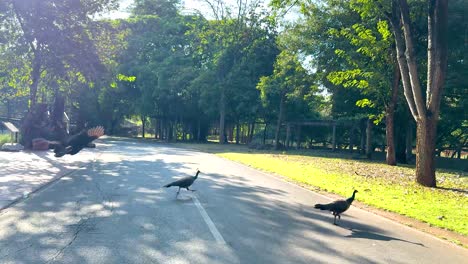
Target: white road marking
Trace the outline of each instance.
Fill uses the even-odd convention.
[[[226,243],[224,239],[209,216],[206,211],[201,204],[196,196],[194,194],[193,199],[194,203],[198,209],[202,217],[206,223],[210,231],[217,242],[221,244],[226,244]]]

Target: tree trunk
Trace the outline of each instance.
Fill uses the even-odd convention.
[[[286,149],[290,147],[290,142],[291,130],[291,126],[292,125],[288,124],[287,123],[286,132],[285,147]]]
[[[360,148],[360,154],[365,154],[365,150],[366,134],[366,127],[367,123],[365,118],[364,118],[360,120]]]
[[[394,112],[392,111],[387,111],[386,116],[386,142],[387,146],[386,159],[387,164],[393,166],[397,164],[396,161],[395,143],[394,132]]]
[[[51,119],[51,131],[52,133],[51,138],[47,138],[50,140],[55,140],[64,142],[68,136],[67,129],[66,125],[64,121],[65,101],[64,97],[57,93],[55,96],[54,108],[53,109]]]
[[[416,181],[424,186],[433,187],[437,186],[436,185],[435,170],[435,146],[436,124],[437,123],[436,119],[431,118],[424,122],[424,121],[417,122],[417,131],[416,154]]]
[[[161,118],[159,121],[158,130],[159,130],[158,135],[159,133],[159,138],[160,140],[164,140],[164,120]]]
[[[301,125],[297,125],[296,130],[296,149],[300,149],[301,147]]]
[[[253,138],[255,126],[255,122],[252,122],[250,126],[249,125],[249,129],[248,142],[246,143],[251,143]]]
[[[170,141],[171,139],[172,132],[171,131],[170,126],[170,122],[167,118],[164,123],[164,137],[165,141]]]
[[[240,128],[240,125],[238,121],[236,124],[236,133],[235,140],[235,144],[239,144],[240,130],[239,132]]]
[[[165,117],[162,121],[161,129],[162,139],[166,141],[168,140],[168,122],[166,118]]]
[[[275,149],[278,150],[279,148],[279,138],[281,126],[283,116],[284,106],[284,95],[281,95],[280,103],[279,108],[279,112],[275,134]]]
[[[241,143],[243,143],[244,144],[248,142],[249,135],[250,131],[250,125],[248,122],[247,124],[243,124],[241,127],[242,134],[241,139]]]
[[[36,105],[37,101],[37,91],[40,78],[40,71],[41,65],[40,56],[39,56],[36,51],[34,55],[33,68],[31,74],[31,78],[32,80],[30,88],[30,108],[31,108]]]
[[[337,144],[336,143],[336,123],[334,123],[332,127],[332,151],[336,151]]]
[[[391,99],[386,109],[386,140],[387,146],[386,161],[388,165],[396,165],[395,141],[394,134],[395,136],[394,127],[394,120],[395,110],[398,98],[398,90],[400,79],[400,72],[397,63],[395,63],[394,68],[394,73],[391,91]]]
[[[168,138],[170,142],[171,140],[171,142],[176,140],[175,135],[176,128],[174,122],[175,121],[169,121],[169,127]]]
[[[163,119],[159,119],[158,122],[158,138],[159,140],[163,140],[164,136],[163,127]]]
[[[227,132],[228,137],[226,138],[228,138],[228,142],[233,142],[234,140],[234,127],[236,127],[232,124],[230,124],[227,126],[228,130],[228,134]]]
[[[201,141],[201,121],[202,120],[198,119],[197,126],[197,141]]]
[[[255,122],[252,122],[251,129],[251,133],[249,138],[249,142],[250,144],[253,140],[255,133]]]
[[[143,115],[139,118],[141,118],[142,124],[142,138],[145,138],[146,120],[146,116]]]
[[[457,158],[457,159],[461,159],[461,155],[463,147],[467,143],[468,139],[468,137],[465,137],[464,141],[459,143],[456,150]]]
[[[224,144],[226,143],[225,124],[226,107],[225,96],[225,92],[224,88],[221,88],[220,105],[220,116],[219,135],[219,142],[220,144]]]
[[[158,139],[158,123],[159,123],[157,119],[154,119],[154,138],[157,139]]]
[[[263,145],[267,144],[266,143],[266,139],[267,129],[268,123],[265,123],[265,125],[263,133]]]
[[[368,119],[367,121],[366,134],[366,151],[365,151],[367,159],[371,159],[372,153],[372,130],[373,124],[371,119]]]
[[[354,151],[355,140],[355,136],[356,128],[354,122],[351,128],[350,133],[349,149],[350,153],[353,153]]]
[[[6,99],[7,105],[7,117],[8,119],[12,117],[11,101],[12,100]]]
[[[48,128],[46,128],[46,125],[49,121],[47,117],[47,105],[43,104],[35,104],[30,110],[27,114],[23,122],[21,130],[22,135],[21,140],[22,145],[27,149],[32,149],[32,139],[36,138],[43,137],[47,138]]]
[[[408,164],[412,159],[413,155],[413,121],[412,119],[408,119],[406,131],[406,160]]]
[[[414,51],[409,7],[406,0],[392,0],[392,15],[390,20],[395,39],[398,63],[400,68],[405,95],[407,101],[412,114],[417,124],[416,163],[416,182],[424,186],[436,187],[434,156],[435,151],[436,129],[437,121],[439,114],[441,97],[447,66],[447,32],[448,10],[448,0],[428,0],[428,14],[427,55],[427,75],[426,98],[425,103],[422,94],[417,68],[416,57]]]

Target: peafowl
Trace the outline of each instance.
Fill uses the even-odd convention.
[[[80,133],[71,136],[63,142],[56,142],[58,141],[51,142],[51,146],[54,150],[55,154],[55,157],[61,157],[67,154],[74,155],[76,154],[94,140],[104,135],[104,129],[101,125],[93,128],[81,131]]]
[[[163,186],[164,187],[168,188],[174,186],[179,187],[176,197],[177,197],[179,193],[181,188],[185,188],[188,190],[193,192],[194,190],[189,189],[189,188],[194,182],[197,179],[200,172],[197,168],[196,176],[187,176],[170,183]]]
[[[345,200],[337,200],[331,203],[327,204],[315,204],[314,208],[322,210],[328,210],[332,212],[334,216],[334,225],[337,225],[336,222],[337,215],[340,220],[340,214],[346,211],[350,206],[355,198],[355,193],[359,192],[355,189],[352,195],[352,196]]]

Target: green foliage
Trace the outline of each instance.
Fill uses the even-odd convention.
[[[27,46],[22,44],[22,38],[20,26],[18,24],[15,19],[13,10],[7,2],[2,2],[0,8],[0,61],[0,100],[9,100],[26,96],[28,96],[31,70],[30,63],[25,56],[20,55],[27,51]]]
[[[59,77],[65,75],[68,70],[74,70],[79,71],[90,80],[97,78],[96,74],[102,66],[98,58],[96,50],[90,38],[90,34],[88,26],[89,22],[87,15],[91,15],[102,10],[107,5],[111,4],[114,1],[106,0],[96,1],[92,3],[84,2],[80,5],[76,5],[73,0],[62,1],[50,0],[40,1],[33,4],[29,1],[19,1],[15,0],[11,2],[11,7],[17,15],[17,19],[21,22],[21,29],[23,33],[23,39],[29,45],[34,56],[40,56],[43,67],[48,70],[48,73]]]
[[[369,82],[365,79],[357,79],[360,77],[364,78],[369,77],[367,78],[372,77],[373,73],[369,72],[363,72],[359,69],[352,69],[354,70],[342,71],[335,71],[330,73],[327,77],[330,82],[335,85],[344,85],[342,86],[346,88],[349,87],[355,87],[363,89],[368,88],[369,88]]]
[[[365,108],[363,107],[373,107],[375,106],[373,102],[370,100],[366,98],[360,100],[359,99],[356,103],[357,106]]]
[[[120,74],[117,75],[117,79],[120,81],[133,82],[135,82],[136,78],[136,76],[127,76],[123,74],[118,73]]]
[[[318,105],[309,105],[308,102],[313,101],[313,97],[318,91],[317,86],[313,86],[313,76],[307,72],[300,62],[297,54],[294,54],[287,50],[283,50],[278,56],[274,66],[273,73],[269,76],[265,76],[261,77],[257,87],[260,91],[262,102],[268,113],[274,113],[278,114],[280,101],[285,97],[286,114],[287,112],[286,120],[296,120],[305,119],[318,113]]]

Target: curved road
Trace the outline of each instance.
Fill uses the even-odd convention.
[[[0,213],[0,263],[249,263],[467,263],[468,251],[448,243],[354,207],[350,208],[343,216],[339,226],[334,226],[332,215],[313,209],[313,204],[317,202],[328,202],[327,198],[252,169],[209,154],[176,148],[162,144],[145,144],[134,141],[109,138],[97,145],[100,154],[95,162],[65,177]],[[198,167],[202,172],[193,186],[197,191],[193,193],[182,190],[177,200],[175,196],[177,188],[160,188],[177,177],[193,175]]]

